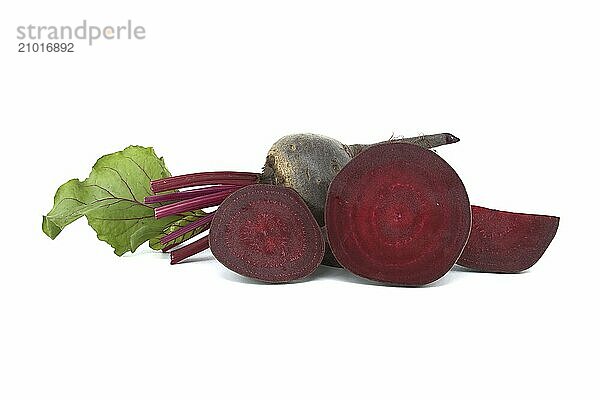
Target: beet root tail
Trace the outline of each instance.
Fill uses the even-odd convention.
[[[415,137],[391,139],[384,142],[377,143],[377,144],[388,143],[404,143],[413,144],[425,148],[430,149],[445,145],[460,142],[459,138],[449,133],[441,133],[437,134],[415,136]],[[351,156],[354,157],[373,144],[356,144],[348,146]]]

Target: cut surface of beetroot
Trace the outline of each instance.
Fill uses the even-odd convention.
[[[361,153],[343,168],[333,181],[329,189],[325,211],[325,219],[329,243],[336,258],[345,268],[358,275],[373,280],[408,286],[416,286],[430,283],[438,279],[448,272],[458,258],[468,238],[471,222],[471,214],[468,196],[462,182],[456,173],[443,159],[433,152],[412,144],[390,143],[372,146]]]
[[[513,273],[523,271],[534,265],[541,257],[553,239],[557,231],[559,223],[559,217],[541,215],[517,213],[495,210],[477,206],[472,206],[472,227],[470,236],[464,250],[457,263],[462,266],[485,272],[496,272]]]
[[[245,187],[228,196],[215,213],[209,235],[210,247],[215,258],[228,268],[244,276],[268,282],[287,282],[303,278],[311,274],[321,262],[324,252],[324,241],[319,226],[300,196],[293,189],[264,184],[258,184]]]

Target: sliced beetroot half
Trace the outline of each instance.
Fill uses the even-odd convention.
[[[311,274],[321,262],[324,252],[324,240],[317,222],[301,198],[293,189],[265,184],[255,184],[238,190],[226,198],[215,213],[211,226],[209,238],[212,254],[226,267],[244,276],[268,282],[287,282],[303,278]]]
[[[472,227],[469,239],[457,263],[462,266],[485,272],[496,272],[513,273],[523,271],[534,265],[541,257],[553,239],[557,231],[560,218],[551,216],[517,213],[495,210],[477,206],[472,206]]]
[[[391,143],[375,145],[365,150],[344,167],[333,181],[329,189],[325,210],[325,219],[329,243],[336,258],[345,268],[358,275],[373,280],[408,286],[417,286],[433,282],[448,272],[458,258],[468,238],[471,222],[471,214],[468,196],[462,182],[456,173],[443,159],[433,152],[411,144]]]

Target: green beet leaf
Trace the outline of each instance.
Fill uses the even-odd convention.
[[[158,157],[152,148],[137,146],[131,146],[121,151],[103,156],[96,162],[88,178],[83,181],[72,179],[59,187],[54,198],[54,208],[43,218],[42,231],[52,239],[56,238],[66,226],[83,216],[87,218],[88,223],[96,232],[99,239],[108,243],[114,248],[115,254],[120,256],[129,251],[133,252],[141,245],[147,241],[161,237],[169,225],[179,220],[182,216],[173,216],[157,220],[154,216],[154,205],[147,205],[143,203],[145,196],[152,195],[149,181],[170,176],[163,159]]]

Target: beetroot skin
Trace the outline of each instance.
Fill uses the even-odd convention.
[[[356,274],[373,280],[408,286],[424,285],[437,280],[450,270],[461,253],[467,240],[471,224],[471,209],[464,185],[456,173],[443,159],[433,152],[411,144],[391,143],[371,146],[359,154],[342,169],[330,186],[325,209],[325,217],[328,239],[335,256],[342,266]]]
[[[225,199],[216,212],[212,222],[209,237],[210,247],[216,259],[228,268],[244,276],[268,282],[286,282],[301,279],[313,273],[322,260],[324,252],[324,240],[317,222],[302,199],[294,190],[279,186],[258,184],[247,186],[238,190]]]
[[[472,206],[472,227],[470,236],[464,250],[457,263],[462,266],[484,272],[492,272],[513,273],[523,271],[534,265],[544,253],[556,234],[559,223],[559,217],[517,213],[495,210],[477,206]]]

